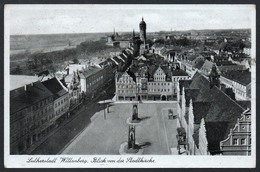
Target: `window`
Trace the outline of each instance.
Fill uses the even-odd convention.
[[[241,145],[245,145],[246,144],[246,140],[247,139],[243,138],[241,140]]]
[[[233,145],[237,145],[238,143],[238,139],[234,138],[233,141]]]

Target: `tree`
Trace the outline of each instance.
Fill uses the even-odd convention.
[[[22,71],[19,64],[18,66],[17,64],[16,68],[11,71],[11,74],[19,74],[17,75],[22,74]]]
[[[74,60],[73,58],[73,63],[78,64],[79,62],[79,60],[75,58]]]

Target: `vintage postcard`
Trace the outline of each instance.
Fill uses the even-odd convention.
[[[254,168],[256,164],[256,89],[256,51],[256,5],[121,5],[92,5],[5,5],[4,18],[5,73],[4,102],[4,163],[6,168],[69,168],[137,168],[156,168]]]

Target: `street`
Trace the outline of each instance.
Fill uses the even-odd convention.
[[[98,105],[97,102],[102,100],[111,99],[113,98],[115,90],[115,87],[114,82],[107,87],[105,87],[106,93],[105,95],[101,93],[100,95],[92,100],[92,102],[85,102],[79,111],[68,119],[66,119],[70,121],[63,121],[67,124],[60,124],[64,126],[62,126],[54,133],[41,144],[33,151],[30,153],[33,154],[50,155],[57,154],[77,135],[82,131],[88,126],[90,122],[90,118],[97,112],[103,109],[104,107]]]

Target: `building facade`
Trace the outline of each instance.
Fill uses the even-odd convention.
[[[228,138],[220,142],[220,145],[222,152],[223,155],[251,155],[251,112],[249,109],[242,113],[241,118],[238,119],[236,124],[234,128],[230,130],[230,134],[229,134]]]
[[[136,79],[132,76],[130,76],[130,74],[126,72],[119,72],[115,75],[116,93],[116,99],[120,101],[121,100],[135,100],[136,98],[137,89],[136,86]]]
[[[27,149],[28,149],[37,142],[46,136],[51,130],[55,123],[54,116],[53,99],[54,95],[40,82],[38,81],[31,84],[15,89],[10,92],[10,154],[21,154],[26,153]]]
[[[149,70],[150,75],[148,79],[148,97],[154,97],[153,98],[155,100],[168,100],[173,94],[173,85],[171,76],[171,72],[168,66],[155,66],[155,68],[150,68],[150,72]]]
[[[70,105],[69,100],[69,93],[67,88],[63,86],[61,82],[55,77],[54,78],[47,80],[41,83],[47,88],[47,89],[53,93],[54,97],[54,105],[53,103],[54,113],[55,117],[54,117],[56,120],[60,118],[62,116],[68,113],[69,113],[69,109]]]

